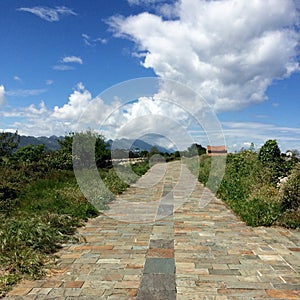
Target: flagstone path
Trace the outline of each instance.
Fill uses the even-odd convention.
[[[158,300],[181,299],[300,299],[300,232],[279,228],[252,228],[245,225],[216,197],[196,181],[186,167],[178,162],[156,165],[132,187],[114,201],[107,213],[89,221],[86,226],[79,229],[79,233],[85,238],[85,242],[67,245],[58,252],[59,258],[56,268],[51,270],[51,274],[44,279],[35,281],[24,281],[12,290],[6,297],[14,299],[119,299]]]

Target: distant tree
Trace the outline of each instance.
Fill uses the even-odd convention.
[[[268,140],[261,148],[258,155],[259,160],[264,164],[275,163],[279,162],[281,156],[281,152],[278,145],[276,140]]]
[[[176,158],[180,158],[180,156],[181,156],[179,151],[175,151],[174,154],[175,159]]]
[[[0,133],[0,157],[3,156],[10,156],[13,152],[18,146],[19,144],[20,138],[18,134],[18,130],[14,133],[4,132]]]
[[[151,157],[156,154],[159,154],[160,153],[158,149],[156,149],[158,148],[154,146],[150,149],[149,156],[150,157]]]
[[[144,150],[140,152],[140,156],[146,158],[144,157],[148,157],[149,153],[147,150]]]
[[[71,154],[78,157],[73,157],[73,161],[76,161],[79,165],[83,167],[87,167],[91,166],[95,163],[100,166],[106,160],[110,157],[110,151],[108,150],[108,146],[104,139],[104,137],[90,130],[86,131],[87,132],[82,132],[72,133],[65,142],[66,143],[65,148],[68,151],[70,151],[70,140],[72,140],[71,150]],[[92,150],[95,153],[91,153]],[[75,138],[75,143],[73,142]]]
[[[184,152],[185,156],[191,157],[199,155],[197,156],[199,156],[206,153],[206,148],[205,148],[200,145],[196,143],[193,144]]]

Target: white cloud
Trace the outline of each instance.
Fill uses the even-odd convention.
[[[158,134],[168,140],[174,146],[182,150],[194,142],[204,145],[210,144],[214,129],[199,123],[197,127],[191,120],[193,115],[175,102],[169,101],[160,94],[156,94],[152,97],[142,97],[135,101],[123,104],[117,98],[108,104],[107,98],[94,97],[80,82],[69,96],[68,102],[61,106],[56,106],[52,109],[46,107],[42,100],[38,106],[32,104],[27,107],[10,108],[6,107],[0,110],[1,126],[14,130],[18,129],[21,134],[38,136],[63,135],[69,132],[84,130],[89,128],[97,130],[107,138],[142,138],[148,135]],[[287,127],[269,123],[257,122],[222,122],[222,127],[227,147],[231,152],[238,151],[243,147],[248,147],[250,142],[254,142],[256,150],[268,139],[276,139],[282,151],[289,149],[300,149],[300,128]],[[4,87],[0,85],[0,104],[3,104],[5,91]],[[200,121],[205,122],[205,114]]]
[[[54,81],[49,79],[48,80],[47,79],[45,83],[47,84],[45,85],[51,85],[55,82]]]
[[[75,56],[67,56],[63,58],[62,61],[64,63],[76,63],[83,64],[83,60],[79,57]]]
[[[197,0],[181,0],[168,7],[172,10],[173,17],[170,19],[146,12],[128,17],[115,16],[110,19],[109,23],[116,36],[132,40],[142,57],[141,62],[145,68],[152,68],[158,76],[181,82],[188,85],[203,96],[212,106],[216,111],[236,110],[252,104],[261,102],[266,99],[266,90],[275,80],[287,78],[293,73],[300,71],[297,59],[299,43],[299,32],[295,29],[299,23],[299,15],[293,0],[262,0],[258,1],[238,0],[211,1]],[[149,3],[153,1],[131,0],[132,4]]]
[[[53,116],[58,119],[65,120],[71,120],[78,119],[85,110],[89,103],[92,99],[92,95],[89,91],[85,89],[82,83],[78,83],[76,90],[69,96],[69,100],[67,104],[66,104],[61,107],[55,106],[54,109]]]
[[[30,8],[26,7],[22,7],[17,10],[31,13],[43,19],[44,20],[51,22],[59,21],[61,17],[61,16],[76,15],[78,14],[73,11],[73,10],[64,6],[58,6],[54,8],[38,6]]]
[[[5,89],[3,85],[0,85],[0,107],[4,105],[6,100],[5,97]]]
[[[92,38],[88,35],[86,34],[82,34],[83,42],[84,40],[85,45],[93,47],[94,46],[95,46],[100,43],[100,44],[104,44],[103,45],[108,43],[108,40],[104,38]]]
[[[16,77],[15,75],[13,79],[16,81],[22,82],[22,79],[18,76],[16,74]]]
[[[163,0],[127,0],[127,2],[131,5],[144,5],[155,4],[160,3],[165,1]]]
[[[292,127],[287,127],[269,123],[255,122],[222,122],[223,130],[226,140],[227,145],[230,151],[237,151],[246,146],[252,142],[255,144],[255,148],[257,149],[269,139],[273,139],[277,140],[280,145],[281,151],[284,151],[290,148],[300,149],[300,128]]]
[[[17,90],[10,90],[5,93],[9,96],[16,97],[22,97],[37,96],[46,92],[48,90],[44,89],[19,89]]]
[[[71,66],[67,65],[54,65],[53,68],[55,70],[61,71],[65,71],[74,70],[75,68]]]

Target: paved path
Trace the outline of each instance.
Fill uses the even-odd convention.
[[[17,286],[7,297],[15,299],[119,299],[157,300],[180,299],[186,300],[193,299],[300,299],[300,232],[277,228],[252,228],[239,221],[230,210],[207,190],[197,183],[186,167],[175,162],[164,165],[156,165],[140,181],[112,203],[109,215],[102,215],[88,222],[85,227],[79,229],[80,234],[85,237],[86,242],[74,245],[68,245],[60,251],[57,268],[51,270],[52,276],[36,281],[26,281]]]

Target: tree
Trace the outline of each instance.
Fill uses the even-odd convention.
[[[174,157],[176,158],[180,158],[181,156],[179,151],[178,150],[174,152]]]
[[[64,145],[62,149],[71,153],[74,162],[78,163],[78,166],[85,167],[89,167],[95,164],[95,163],[99,166],[103,165],[106,160],[110,158],[110,152],[108,149],[108,145],[105,141],[103,136],[96,133],[90,130],[85,132],[81,132],[73,133],[64,139],[66,140],[60,144]]]
[[[13,156],[13,157],[15,160],[24,162],[28,163],[37,162],[43,158],[45,154],[45,148],[44,144],[40,144],[35,146],[31,145],[28,145],[21,148],[17,150]]]
[[[153,155],[158,154],[160,153],[158,149],[156,148],[158,147],[153,146],[150,150],[149,155],[150,159]]]
[[[20,138],[18,134],[18,130],[14,133],[4,132],[0,133],[0,157],[5,156],[10,156],[13,152],[18,146],[19,144]]]
[[[140,156],[145,158],[148,157],[149,153],[147,150],[144,150],[140,152]]]
[[[280,161],[281,156],[281,152],[278,145],[276,140],[268,140],[261,148],[258,155],[259,160],[264,164],[277,163]]]
[[[200,145],[196,143],[194,143],[189,147],[188,148],[186,152],[185,150],[185,155],[189,157],[197,156],[197,155],[199,156],[206,153],[206,148],[205,148]]]

